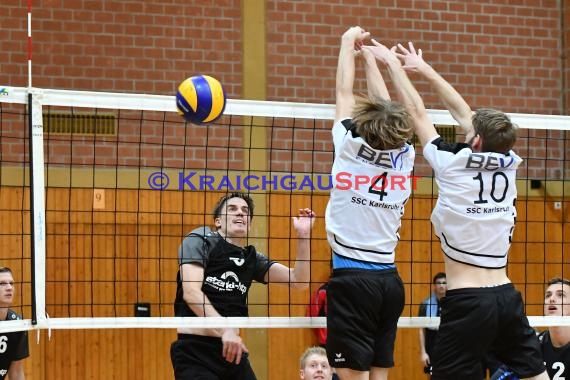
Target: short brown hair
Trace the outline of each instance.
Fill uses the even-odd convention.
[[[483,108],[476,111],[472,118],[472,122],[475,134],[483,138],[481,152],[493,152],[506,154],[515,144],[517,137],[518,126],[511,121],[507,114],[497,110],[488,108]]]
[[[362,137],[373,149],[384,150],[397,149],[403,147],[406,142],[410,140],[413,134],[413,122],[410,115],[402,104],[384,99],[358,96],[355,104],[353,110],[352,120],[356,126],[356,133]]]
[[[548,287],[554,284],[559,284],[566,285],[570,286],[570,280],[563,278],[559,277],[555,277],[548,281],[547,286]]]
[[[219,218],[221,215],[222,210],[226,202],[230,199],[235,198],[239,198],[243,199],[246,203],[249,209],[249,219],[251,220],[253,217],[254,207],[254,203],[252,198],[248,194],[240,192],[233,192],[227,194],[219,199],[215,206],[213,211],[213,215],[214,219]]]

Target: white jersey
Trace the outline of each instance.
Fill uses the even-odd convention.
[[[332,130],[335,152],[335,158],[332,169],[332,187],[325,218],[328,241],[331,247],[338,255],[367,262],[386,264],[394,264],[394,250],[399,239],[399,230],[405,204],[411,193],[410,177],[413,166],[415,155],[414,147],[408,144],[400,149],[382,151],[373,149],[352,129],[353,124],[349,118],[335,123]]]
[[[441,137],[437,136],[423,148],[423,154],[435,172],[435,177],[439,190],[439,196],[431,217],[435,232],[440,240],[443,253],[452,260],[483,268],[501,268],[506,266],[508,253],[514,228],[516,216],[515,202],[517,197],[516,178],[516,170],[523,160],[511,150],[508,154],[489,152],[473,152],[469,145],[461,143],[446,144]]]

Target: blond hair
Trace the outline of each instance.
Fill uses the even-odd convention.
[[[374,149],[379,150],[388,150],[401,148],[410,140],[413,134],[413,121],[403,105],[398,103],[383,99],[359,96],[356,100],[353,110],[352,120],[356,126],[355,132],[365,140],[367,144]]]
[[[314,346],[306,349],[304,353],[301,355],[300,362],[300,369],[304,369],[307,361],[308,357],[314,354],[321,356],[327,357],[327,355],[326,350],[322,347],[318,346]]]

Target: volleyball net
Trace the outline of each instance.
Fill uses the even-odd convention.
[[[304,328],[326,326],[324,317],[306,317],[312,293],[329,278],[330,254],[324,227],[324,215],[332,180],[329,175],[334,155],[330,132],[335,111],[332,105],[233,100],[229,100],[223,117],[208,125],[189,125],[177,113],[173,96],[108,93],[0,87],[0,241],[3,251],[0,265],[12,267],[17,285],[15,309],[24,315],[25,320],[2,323],[0,330],[47,329],[218,327],[222,326],[266,328],[277,327]],[[300,291],[277,285],[253,285],[249,295],[250,318],[174,318],[173,311],[178,265],[177,250],[185,235],[196,227],[212,224],[211,208],[222,195],[235,191],[251,193],[256,205],[249,242],[272,259],[293,267],[296,256],[296,234],[290,221],[299,208],[310,207],[318,214],[311,241],[311,272],[309,289]],[[534,326],[570,325],[569,317],[543,317],[545,283],[552,277],[570,277],[570,116],[511,114],[511,119],[522,128],[515,149],[525,160],[518,174],[517,224],[509,257],[508,275],[523,295],[530,321]],[[395,261],[406,288],[406,304],[399,327],[423,327],[437,325],[437,318],[416,318],[420,302],[430,294],[433,275],[445,269],[438,241],[431,230],[430,215],[437,196],[437,185],[418,145],[412,193],[402,224]],[[429,115],[439,131],[448,141],[464,141],[448,111],[429,110]]]

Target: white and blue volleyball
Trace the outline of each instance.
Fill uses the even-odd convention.
[[[226,94],[220,82],[216,79],[207,75],[200,75],[191,77],[183,81],[179,86],[176,95],[176,103],[179,114],[187,121],[196,124],[201,124],[213,122],[223,114],[226,104]]]

